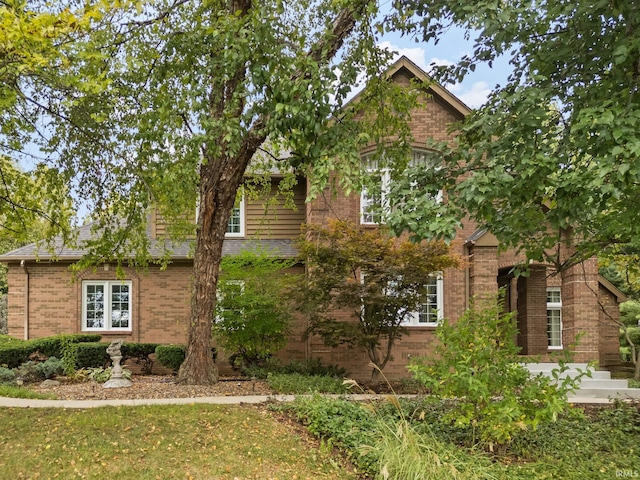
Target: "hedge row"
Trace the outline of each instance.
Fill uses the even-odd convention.
[[[63,358],[62,348],[64,343],[70,341],[73,345],[74,355],[76,359],[76,368],[102,367],[111,362],[106,350],[110,343],[100,342],[101,336],[97,334],[74,334],[72,335],[59,335],[26,341],[4,336],[0,337],[0,366],[5,366],[9,368],[16,368],[29,360],[30,355],[38,353],[45,357]],[[152,363],[149,356],[155,353],[157,361],[162,365],[177,371],[185,358],[186,350],[185,346],[179,345],[161,345],[150,343],[123,343],[121,351],[124,359],[133,358],[149,371]],[[216,348],[212,348],[212,356],[215,362],[217,355]]]
[[[9,368],[16,368],[28,360],[29,356],[35,353],[39,353],[46,357],[51,357],[62,358],[62,346],[65,341],[70,341],[77,344],[89,342],[96,342],[100,340],[101,336],[97,334],[74,334],[72,335],[59,335],[37,339],[29,340],[23,340],[4,337],[2,342],[0,342],[0,365],[5,365]]]

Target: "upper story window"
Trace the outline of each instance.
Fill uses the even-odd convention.
[[[561,291],[560,287],[549,287],[547,290],[546,307],[547,305],[547,326],[548,348],[551,349],[562,349],[562,308]]]
[[[243,193],[240,200],[236,204],[233,209],[227,225],[226,236],[229,237],[241,237],[245,235],[245,198]]]
[[[386,214],[389,212],[389,205],[388,196],[390,188],[391,176],[391,170],[378,159],[373,157],[373,154],[368,154],[363,156],[363,167],[366,173],[371,179],[369,186],[363,187],[360,199],[360,220],[362,225],[374,225],[384,223]],[[413,167],[428,166],[433,164],[433,152],[422,150],[413,150],[411,158],[408,163],[408,168]],[[437,199],[439,202],[442,194],[439,193]]]
[[[91,280],[82,282],[82,294],[83,298],[82,311],[82,329],[86,331],[94,330],[131,331],[132,309],[131,297],[132,285],[130,281],[105,281]]]

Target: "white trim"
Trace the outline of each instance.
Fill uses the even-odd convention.
[[[82,331],[132,331],[133,313],[133,294],[131,281],[124,281],[84,280],[82,283]],[[112,309],[114,301],[113,294],[113,287],[125,285],[128,289],[128,297],[126,301],[128,308],[126,311],[128,327],[112,327],[113,315]],[[102,287],[102,327],[88,327],[88,297],[87,286]]]
[[[243,192],[238,207],[234,206],[229,221],[227,228],[227,232],[225,233],[225,237],[244,237],[245,235],[246,212],[245,211],[245,196]],[[234,214],[236,210],[238,211],[239,223],[239,232],[230,232],[228,231],[231,225],[231,220],[234,218]]]
[[[563,331],[562,316],[562,308],[561,287],[548,287],[546,290],[546,306],[547,332],[548,350],[559,350],[563,349],[563,341],[562,336]],[[552,333],[550,330],[550,312],[554,312],[557,313],[559,321],[559,333],[559,341],[559,345],[551,345],[552,339]],[[550,301],[549,294],[552,293],[558,293],[558,301]]]
[[[436,292],[436,322],[420,322],[420,312],[409,312],[408,319],[402,324],[409,327],[434,327],[439,325],[443,318],[444,290],[444,284],[442,275],[437,275],[435,284]],[[425,302],[423,306],[427,305]]]

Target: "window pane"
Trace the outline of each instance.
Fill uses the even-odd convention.
[[[559,289],[548,289],[547,292],[547,303],[561,303],[561,293]]]
[[[237,233],[237,234],[241,233],[241,211],[239,207],[238,208],[234,207],[230,218],[228,224],[226,233]]]
[[[117,284],[111,286],[111,328],[129,328],[129,312],[130,308],[129,303],[129,285]]]
[[[561,318],[561,311],[558,309],[547,309],[547,322],[548,346],[553,347],[558,347],[562,346]]]
[[[418,313],[418,323],[437,323],[438,319],[438,302],[437,281],[437,277],[433,276],[430,276],[426,285],[426,293],[422,305],[420,305]]]
[[[104,285],[86,285],[86,316],[87,328],[104,328]]]

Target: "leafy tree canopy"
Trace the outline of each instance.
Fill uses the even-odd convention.
[[[455,144],[441,145],[444,169],[423,172],[415,181],[431,189],[447,188],[448,211],[436,220],[437,228],[427,222],[409,222],[419,200],[415,190],[398,185],[395,190],[396,204],[407,208],[397,210],[390,222],[398,232],[409,225],[418,238],[451,235],[456,222],[467,212],[497,236],[504,246],[522,248],[531,259],[552,261],[559,268],[579,261],[616,244],[637,244],[640,240],[640,224],[637,220],[637,199],[640,193],[640,118],[638,84],[640,77],[640,15],[634,2],[599,0],[520,2],[462,2],[411,0],[397,4],[396,25],[419,40],[438,40],[439,35],[453,25],[463,28],[474,44],[473,51],[456,65],[439,69],[437,76],[442,81],[461,80],[481,62],[491,63],[499,56],[508,56],[513,70],[506,84],[495,88],[485,105],[466,118]],[[570,257],[558,255],[558,243],[570,232],[577,245]]]

